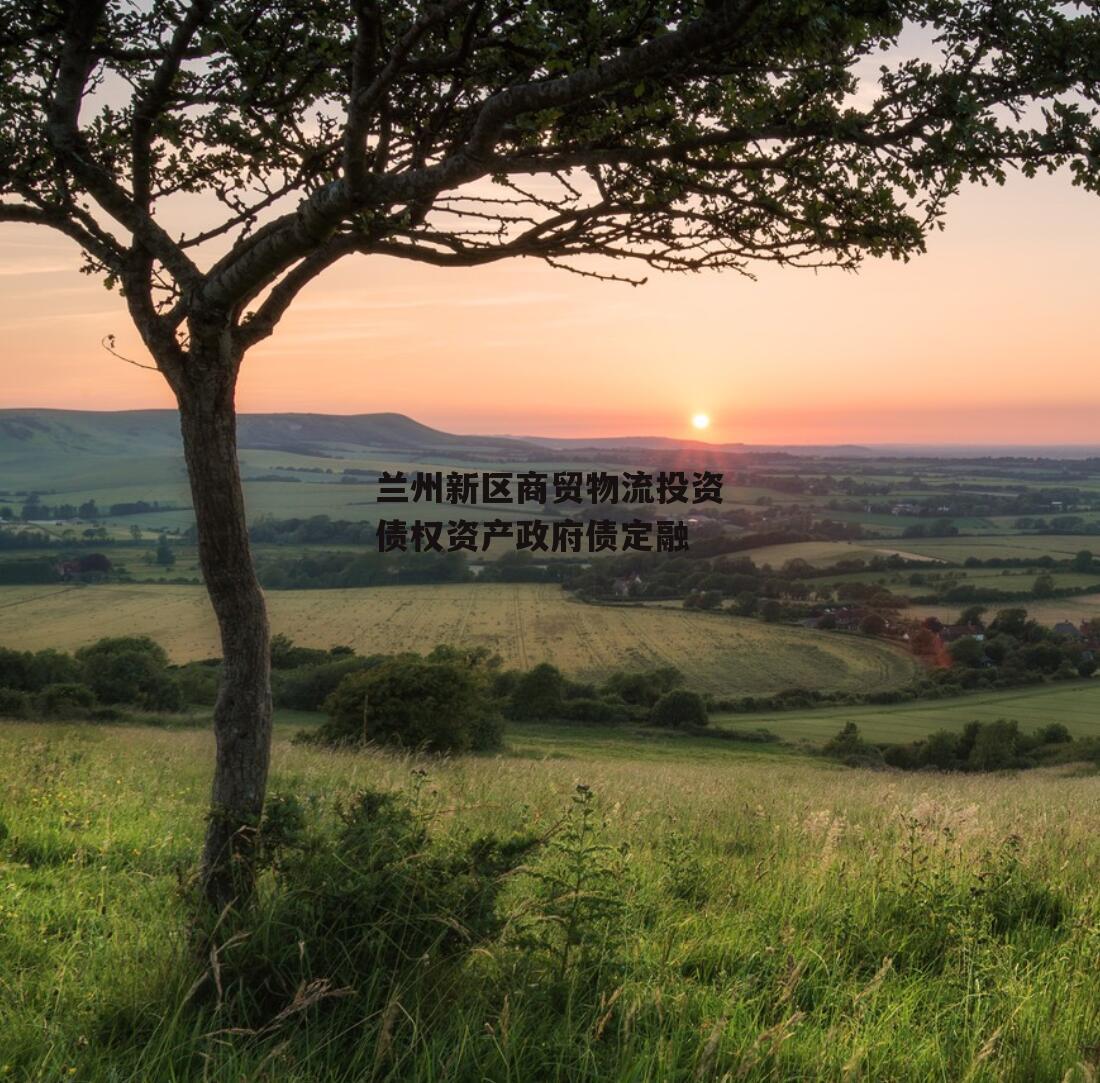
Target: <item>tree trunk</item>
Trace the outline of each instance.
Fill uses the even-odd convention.
[[[224,664],[222,680],[214,713],[216,759],[209,816],[201,864],[202,892],[217,910],[250,894],[254,883],[254,849],[268,776],[271,734],[270,639],[266,607],[252,560],[237,453],[234,393],[239,357],[234,357],[227,333],[192,338],[186,370],[175,385],[196,521],[200,563],[219,626]]]

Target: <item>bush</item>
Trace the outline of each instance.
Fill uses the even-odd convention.
[[[582,698],[568,699],[563,703],[559,716],[566,721],[597,724],[613,724],[629,721],[631,716],[630,710],[621,703],[604,699],[586,697]]]
[[[45,718],[83,718],[97,701],[94,692],[86,685],[74,683],[50,684],[34,695],[33,701],[35,713]]]
[[[31,697],[27,692],[15,689],[0,687],[0,717],[12,719],[25,719],[31,716]]]
[[[76,652],[76,659],[82,668],[82,680],[102,703],[132,705],[155,711],[176,711],[183,707],[183,699],[179,685],[169,671],[168,658],[164,649],[147,636],[106,638]]]
[[[890,745],[883,750],[883,759],[886,765],[904,770],[913,770],[920,766],[918,750],[912,745]]]
[[[613,673],[605,682],[601,690],[603,696],[617,698],[630,705],[645,708],[652,708],[663,695],[681,686],[684,681],[683,674],[674,667],[661,667],[650,671],[624,672]]]
[[[548,663],[542,663],[522,674],[517,678],[510,700],[508,710],[509,717],[519,720],[542,720],[560,717],[566,684],[565,679],[558,668]]]
[[[919,765],[933,767],[942,770],[949,770],[956,766],[960,753],[960,734],[946,730],[939,730],[928,736],[920,747],[918,760]]]
[[[81,668],[70,655],[54,650],[45,650],[34,653],[0,648],[0,686],[35,693],[50,684],[77,683],[81,680]]]
[[[273,636],[270,645],[271,666],[273,670],[293,669],[320,664],[331,659],[330,653],[322,649],[301,647],[294,644],[290,637],[281,633]]]
[[[31,691],[31,661],[33,656],[28,652],[21,652],[5,648],[0,648],[0,686],[9,689]]]
[[[659,726],[679,728],[705,727],[708,722],[708,714],[705,702],[700,694],[687,690],[675,689],[666,693],[654,704],[650,717],[651,723]]]
[[[861,735],[857,724],[849,721],[837,734],[826,742],[822,750],[825,755],[856,765],[862,761],[882,762],[882,756],[878,749],[864,740]]]
[[[957,640],[949,646],[949,652],[952,659],[956,664],[973,667],[979,666],[985,657],[984,648],[981,641],[971,636]]]
[[[979,725],[967,762],[971,768],[980,771],[992,771],[1005,769],[1014,766],[1019,752],[1020,735],[1017,722],[1001,719],[996,721]]]
[[[325,653],[326,663],[294,669],[273,671],[273,695],[276,706],[297,710],[318,711],[323,709],[326,699],[335,691],[346,676],[371,668],[381,662],[380,658],[339,657],[334,660]]]
[[[489,691],[489,680],[481,664],[456,658],[436,659],[404,654],[387,660],[370,669],[346,675],[324,703],[331,720],[319,729],[317,739],[325,743],[340,744],[370,741],[435,752],[483,750],[499,747],[501,730]]]
[[[260,862],[272,872],[268,887],[244,911],[232,913],[207,935],[220,941],[217,994],[240,1026],[262,1026],[283,1011],[307,1024],[319,1012],[345,1006],[358,1028],[388,1005],[396,991],[419,979],[438,987],[459,960],[500,932],[497,900],[511,873],[538,843],[529,836],[432,839],[418,801],[401,795],[364,791],[339,810],[337,823],[315,823],[295,796],[271,797],[259,833]],[[309,1011],[301,1011],[303,989],[317,994]],[[347,681],[360,682],[377,674],[356,674]],[[212,981],[205,991],[214,996]]]
[[[886,619],[877,613],[872,613],[864,617],[859,626],[861,632],[866,635],[877,636],[882,635],[886,629]]]
[[[219,660],[212,662],[205,661],[189,663],[175,670],[175,678],[179,687],[183,703],[211,707],[216,703],[221,677],[221,664]]]
[[[1073,738],[1066,726],[1061,723],[1051,723],[1035,731],[1035,736],[1039,744],[1047,745],[1062,744],[1072,742]]]

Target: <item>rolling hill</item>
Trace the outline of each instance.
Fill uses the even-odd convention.
[[[315,455],[336,455],[342,450],[368,449],[418,451],[481,450],[525,456],[541,451],[531,443],[499,437],[454,434],[431,428],[399,413],[348,415],[277,413],[240,415],[239,444],[242,449],[268,449]],[[163,454],[181,450],[177,416],[173,410],[149,410],[105,412],[44,409],[0,409],[0,456],[50,452],[89,455]]]

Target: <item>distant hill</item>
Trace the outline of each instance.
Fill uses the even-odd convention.
[[[874,454],[871,449],[852,445],[803,447],[712,443],[652,436],[574,438],[456,434],[432,428],[398,412],[346,415],[310,413],[242,414],[239,419],[239,446],[243,449],[273,449],[302,454],[343,457],[371,450],[414,452],[459,451],[467,453],[492,452],[495,459],[510,453],[521,459],[537,457],[548,449],[559,449],[577,455],[587,451],[603,453],[617,449],[686,450],[732,453],[764,451],[855,456]],[[57,452],[72,454],[119,456],[174,453],[181,450],[177,415],[173,410],[91,411],[30,408],[0,410],[0,455]]]
[[[775,453],[833,458],[899,457],[956,458],[1017,456],[1027,458],[1079,459],[1100,453],[1098,447],[1031,447],[880,445],[776,445],[718,443],[653,436],[599,437],[580,438],[457,434],[435,429],[398,412],[343,415],[312,413],[242,414],[239,419],[239,444],[242,449],[266,449],[337,458],[362,456],[364,451],[419,453],[448,452],[463,457],[498,459],[513,456],[518,460],[545,458],[550,450],[569,452],[571,458],[586,458],[585,451],[602,460],[617,449],[664,451],[686,450],[732,455]],[[92,411],[29,408],[0,410],[0,456],[20,459],[51,454],[124,457],[178,454],[181,450],[177,414],[172,410]]]
[[[825,455],[840,457],[872,456],[876,454],[875,448],[853,444],[831,445],[768,445],[737,442],[715,443],[697,440],[650,436],[579,438],[520,436],[515,439],[545,447],[558,448],[573,451],[631,448],[650,450],[668,450],[691,449],[732,453],[788,453],[814,456]]]
[[[304,454],[338,456],[370,449],[395,451],[482,450],[526,456],[539,451],[535,444],[502,437],[452,434],[426,426],[400,413],[337,415],[297,413],[241,414],[239,421],[239,444],[242,449],[273,449]],[[170,410],[150,410],[107,412],[43,409],[0,409],[0,455],[51,452],[111,456],[179,452],[181,445],[177,414]]]

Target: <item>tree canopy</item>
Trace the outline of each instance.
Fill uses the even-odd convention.
[[[1068,165],[1077,183],[1097,188],[1100,145],[1094,106],[1100,101],[1100,24],[1096,3],[769,0],[542,2],[448,0],[426,5],[360,0],[152,0],[146,3],[4,1],[0,47],[0,220],[35,222],[60,230],[82,246],[87,268],[121,284],[137,326],[169,379],[185,360],[186,319],[197,311],[225,313],[241,350],[268,335],[302,286],[337,258],[359,251],[464,267],[510,256],[534,257],[600,277],[612,272],[582,257],[633,259],[663,270],[749,269],[754,261],[854,267],[865,253],[905,258],[919,250],[960,184]]]

